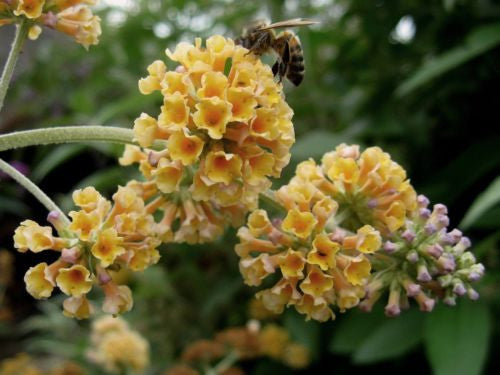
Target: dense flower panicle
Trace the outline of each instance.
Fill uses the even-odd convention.
[[[95,5],[98,0],[13,0],[0,2],[0,26],[11,23],[17,22],[18,17],[23,17],[29,20],[31,26],[29,30],[28,37],[33,40],[37,39],[42,31],[41,26],[46,26],[57,30],[67,34],[74,38],[76,42],[88,49],[89,46],[98,44],[98,39],[101,34],[100,18],[94,15],[88,5]]]
[[[388,234],[402,227],[408,214],[417,208],[416,194],[407,177],[404,169],[398,164],[390,159],[390,155],[384,152],[379,147],[370,147],[360,153],[359,146],[341,144],[333,151],[325,154],[320,165],[311,160],[303,162],[298,166],[296,176],[292,179],[297,183],[308,181],[339,203],[341,213],[350,213],[343,225],[351,230],[365,224],[369,224],[373,226],[384,234]]]
[[[134,133],[137,141],[144,149],[128,146],[119,162],[124,165],[138,163],[142,172],[148,181],[144,188],[149,199],[162,198],[157,207],[165,213],[162,225],[166,241],[206,242],[215,239],[227,224],[237,225],[239,220],[248,210],[256,208],[259,193],[270,187],[270,177],[278,177],[291,158],[289,151],[294,141],[294,132],[291,120],[293,112],[284,100],[281,84],[275,82],[271,69],[246,49],[221,36],[214,36],[206,39],[206,48],[202,47],[202,39],[196,39],[195,44],[180,43],[174,51],[167,50],[168,57],[179,65],[172,71],[168,70],[164,62],[157,60],[148,67],[149,75],[139,81],[139,89],[144,94],[160,91],[163,97],[163,104],[158,115],[154,117],[144,113],[137,118],[134,124]],[[157,141],[163,141],[167,148],[160,151],[147,150]]]
[[[310,362],[310,354],[308,348],[292,340],[284,328],[274,324],[268,324],[261,328],[260,322],[251,319],[246,326],[228,328],[217,333],[213,340],[204,339],[195,341],[185,348],[181,356],[183,364],[174,366],[167,371],[164,375],[198,374],[198,370],[206,371],[206,365],[222,363],[227,355],[235,356],[237,360],[246,360],[264,356],[280,361],[289,367],[298,369],[307,367]],[[237,367],[231,367],[230,373],[244,373]]]
[[[87,353],[88,358],[93,362],[101,366],[107,371],[113,373],[119,373],[127,368],[127,372],[140,373],[149,365],[149,343],[136,331],[131,329],[125,321],[119,317],[103,316],[93,322],[91,337],[91,347]]]
[[[247,285],[260,286],[265,279],[275,273],[279,279],[275,285],[257,293],[257,297],[262,300],[266,308],[276,313],[281,313],[285,306],[293,305],[298,312],[306,315],[308,319],[324,321],[335,317],[330,306],[337,306],[342,311],[356,306],[364,295],[364,286],[370,275],[371,264],[366,254],[372,254],[381,247],[381,234],[369,225],[363,226],[354,233],[348,233],[337,226],[334,218],[339,205],[311,182],[295,179],[277,191],[276,199],[287,211],[285,218],[271,220],[263,209],[253,211],[249,216],[247,224],[238,231],[240,242],[235,249],[240,258],[240,270]]]
[[[93,307],[85,297],[96,283],[102,288],[105,296],[102,308],[105,312],[116,314],[130,310],[133,305],[131,291],[127,286],[114,284],[108,271],[126,268],[135,271],[142,271],[159,260],[158,247],[161,241],[157,238],[156,225],[148,207],[132,188],[120,187],[113,197],[113,203],[103,198],[92,186],[73,192],[73,200],[79,211],[70,211],[71,223],[66,226],[57,213],[53,212],[49,214],[48,220],[56,229],[58,236],[54,235],[51,226],[43,227],[31,220],[24,220],[14,233],[14,246],[21,252],[31,251],[36,252],[50,250],[59,252],[61,257],[50,265],[44,262],[30,268],[25,276],[27,291],[35,298],[48,298],[56,286],[69,297],[63,304],[65,315],[78,318],[87,318],[93,311]]]
[[[408,297],[414,298],[422,311],[432,311],[437,301],[441,300],[448,305],[455,305],[457,296],[467,295],[471,300],[476,300],[479,296],[471,284],[481,278],[484,273],[484,266],[477,262],[473,254],[467,250],[471,244],[469,239],[463,235],[458,229],[448,230],[449,220],[446,206],[439,204],[434,205],[432,211],[428,206],[430,201],[424,196],[420,195],[417,200],[418,208],[409,218],[405,220],[405,224],[386,241],[383,246],[388,259],[387,266],[375,270],[367,287],[367,295],[360,307],[369,311],[385,290],[389,289],[389,297],[385,312],[389,316],[398,316],[402,309],[408,306]]]
[[[3,359],[0,363],[0,375],[84,375],[84,369],[74,362],[70,361],[62,361],[64,362],[57,361],[48,368],[46,359],[39,362],[43,362],[39,365],[35,358],[30,357],[27,353],[17,353],[14,357]]]

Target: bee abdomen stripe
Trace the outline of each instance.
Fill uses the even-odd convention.
[[[298,63],[304,61],[303,56],[299,55],[293,55],[291,59],[291,62],[294,63]]]

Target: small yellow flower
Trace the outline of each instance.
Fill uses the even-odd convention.
[[[274,272],[275,267],[272,260],[268,254],[262,254],[255,258],[244,258],[240,260],[239,267],[241,273],[243,277],[246,284],[250,286],[257,286],[261,284],[262,280],[270,274]]]
[[[231,117],[232,111],[231,113],[232,106],[231,104],[217,97],[213,97],[205,99],[201,99],[200,103],[196,104],[196,111],[193,116],[193,121],[198,128],[207,130],[210,137],[214,139],[221,139],[225,133],[227,124]]]
[[[259,238],[262,234],[269,234],[272,229],[272,225],[270,221],[266,211],[261,209],[259,209],[252,212],[248,217],[248,227],[252,235]]]
[[[19,16],[23,15],[30,19],[36,19],[40,17],[42,13],[43,7],[45,3],[45,0],[17,0],[17,7],[14,11],[15,16]]]
[[[101,218],[96,211],[87,212],[83,211],[72,211],[68,214],[72,219],[69,229],[78,235],[79,238],[83,241],[89,241],[95,231],[97,231],[101,223]]]
[[[159,162],[157,167],[153,173],[154,179],[159,190],[164,193],[171,193],[178,190],[181,179],[183,175],[183,168],[182,164],[178,161],[170,161],[166,158],[162,158]]]
[[[173,71],[169,71],[164,74],[163,82],[161,82],[162,90],[162,94],[167,97],[167,96],[172,95],[177,92],[183,95],[187,94],[191,83],[187,80],[185,75],[181,73]]]
[[[287,278],[303,277],[303,270],[305,266],[306,261],[304,257],[301,252],[297,251],[293,251],[292,249],[288,249],[288,251],[280,257],[280,268],[284,277]]]
[[[298,312],[302,314],[306,315],[306,320],[314,319],[320,322],[324,322],[331,319],[335,319],[335,315],[332,310],[328,307],[328,303],[324,299],[320,298],[318,299],[308,294],[304,294],[300,300],[295,305]]]
[[[195,163],[198,159],[203,149],[204,142],[198,137],[193,135],[189,135],[182,131],[178,131],[171,135],[168,141],[168,148],[172,159],[181,161],[183,165],[190,165]]]
[[[129,287],[124,285],[117,285],[111,281],[103,285],[103,290],[105,294],[105,298],[102,306],[102,310],[106,313],[115,315],[121,313],[126,312],[131,310],[133,306],[133,300],[131,291]]]
[[[223,73],[219,72],[207,72],[202,76],[201,83],[201,88],[197,92],[198,98],[205,98],[218,97],[222,99],[226,99],[226,89],[228,85],[228,79]]]
[[[156,135],[158,129],[158,125],[157,120],[143,112],[134,122],[134,136],[138,143],[143,147],[147,147],[152,145]]]
[[[355,286],[364,285],[371,272],[371,264],[367,258],[361,255],[350,258],[348,264],[344,269],[343,272],[348,282]]]
[[[55,245],[55,241],[53,236],[51,227],[42,227],[32,220],[24,220],[15,231],[14,238],[14,246],[21,252],[25,252],[29,249],[33,252],[37,253],[44,250],[50,249],[54,249]]]
[[[218,151],[214,152],[210,152],[206,157],[205,173],[210,180],[215,183],[223,183],[227,185],[232,181],[241,176],[242,160],[238,155],[225,153],[224,151]]]
[[[329,275],[322,272],[317,267],[311,266],[306,278],[301,284],[300,287],[303,292],[312,296],[315,298],[319,298],[326,292],[332,289],[333,285],[333,277]]]
[[[64,311],[63,309],[63,314],[68,317],[79,319],[86,319],[90,317],[94,313],[94,309],[88,300],[85,295],[78,297],[70,297],[64,300],[63,305]]]
[[[86,212],[90,212],[96,210],[99,206],[105,200],[99,192],[93,187],[90,186],[83,189],[78,189],[73,192],[72,197],[75,204],[79,207]]]
[[[44,262],[30,268],[26,273],[24,279],[28,293],[32,295],[34,298],[39,299],[48,298],[52,293],[54,287],[45,277],[45,271],[47,268],[47,263]]]
[[[74,265],[69,268],[63,268],[59,270],[59,273],[56,279],[57,286],[61,289],[62,292],[68,295],[75,297],[79,297],[87,293],[91,290],[93,284],[93,280],[91,279],[89,270],[81,265]]]
[[[178,92],[173,93],[175,94],[170,95],[164,99],[164,104],[161,108],[161,113],[158,118],[158,126],[163,129],[167,131],[173,131],[180,130],[184,128],[188,125],[189,119],[189,108],[187,104],[187,99],[185,99],[183,95]]]
[[[57,14],[57,20],[55,25],[55,29],[65,33],[73,37],[77,43],[82,44],[87,50],[90,45],[97,45],[101,34],[100,17],[93,15],[91,10],[85,6],[76,6],[74,7],[70,7],[62,11]]]
[[[145,95],[152,93],[154,91],[161,89],[161,83],[164,78],[166,71],[166,66],[164,62],[160,60],[157,60],[148,66],[147,70],[149,74],[146,78],[141,78],[138,84],[140,92]]]
[[[107,267],[114,262],[117,257],[125,253],[125,249],[122,245],[123,241],[121,237],[118,237],[116,230],[113,228],[110,228],[103,230],[99,233],[95,243],[91,249],[92,254],[98,259],[99,259],[102,267]]]
[[[290,233],[292,233],[298,237],[304,239],[310,236],[317,222],[314,216],[309,212],[301,212],[296,209],[292,209],[287,215],[282,224],[282,229]]]
[[[256,113],[254,118],[250,123],[250,134],[259,137],[261,137],[267,140],[272,140],[276,139],[279,135],[278,118],[277,114],[274,110],[269,108],[262,107],[255,110]]]
[[[232,87],[227,89],[227,98],[228,102],[232,104],[232,121],[237,121],[248,122],[255,114],[255,109],[257,105],[257,101],[251,91],[243,88],[238,88]]]
[[[305,346],[301,344],[297,343],[289,343],[285,348],[282,359],[285,364],[295,369],[302,369],[307,367],[311,361],[309,349]]]
[[[365,225],[357,230],[357,235],[344,238],[343,246],[348,249],[356,249],[363,253],[368,254],[373,253],[380,249],[382,242],[381,236],[379,232],[369,225]]]
[[[317,265],[324,271],[336,267],[336,255],[340,248],[339,244],[330,240],[326,234],[322,233],[316,236],[313,242],[313,251],[309,252],[307,260],[309,264]]]

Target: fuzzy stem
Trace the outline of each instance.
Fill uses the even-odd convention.
[[[130,129],[108,126],[90,126],[73,126],[55,127],[14,132],[8,134],[0,135],[0,151],[30,146],[64,143],[98,141],[105,142],[131,144],[135,144],[133,131]],[[161,141],[156,141],[152,148],[157,149],[165,149],[166,143]]]
[[[71,224],[69,220],[58,206],[42,191],[39,187],[18,171],[10,165],[1,159],[0,160],[0,169],[7,174],[27,190],[41,203],[50,211],[57,211],[61,215],[61,219],[67,224]]]
[[[30,26],[27,20],[23,17],[19,24],[17,26],[15,36],[7,59],[0,80],[0,111],[1,111],[8,88],[14,71],[15,66],[22,48],[24,42],[28,34],[28,31]]]

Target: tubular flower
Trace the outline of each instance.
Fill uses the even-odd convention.
[[[340,144],[335,151],[324,154],[320,167],[312,159],[299,164],[294,181],[308,181],[339,203],[339,211],[347,217],[343,222],[344,227],[354,230],[365,224],[371,225],[384,234],[392,233],[402,227],[408,214],[417,208],[416,194],[407,177],[404,169],[398,164],[390,159],[390,155],[384,152],[379,147],[371,147],[360,153],[359,146]]]
[[[70,211],[71,222],[68,226],[63,222],[57,212],[51,212],[47,219],[54,227],[59,235],[53,235],[51,227],[42,227],[32,220],[23,221],[14,234],[14,245],[20,252],[50,250],[60,252],[60,258],[51,264],[41,263],[29,269],[25,276],[27,291],[35,298],[48,298],[56,286],[69,297],[64,303],[64,315],[80,319],[86,318],[93,312],[93,308],[85,296],[96,283],[102,288],[105,295],[103,310],[113,314],[125,312],[131,309],[133,304],[131,292],[127,286],[115,285],[108,271],[127,268],[133,271],[142,271],[159,260],[158,247],[161,241],[157,237],[156,225],[148,208],[132,188],[120,187],[113,197],[113,203],[104,198],[91,186],[73,193],[73,200],[79,211]]]
[[[357,305],[364,294],[364,286],[368,280],[371,270],[371,263],[367,255],[376,252],[382,244],[380,233],[369,224],[350,234],[338,227],[335,222],[338,204],[312,183],[295,179],[276,192],[276,201],[284,207],[287,213],[284,219],[270,219],[264,210],[255,210],[249,215],[247,224],[238,231],[240,242],[235,249],[240,258],[240,270],[246,284],[253,286],[260,286],[263,280],[272,274],[277,274],[278,282],[270,288],[257,293],[257,298],[261,299],[266,308],[276,313],[281,313],[285,306],[293,305],[298,312],[306,315],[308,319],[324,321],[335,317],[331,307],[336,305],[342,312]]]
[[[60,31],[69,35],[74,38],[76,42],[82,45],[87,49],[90,45],[94,45],[98,44],[98,39],[101,33],[100,18],[94,15],[88,5],[95,5],[97,0],[18,0],[16,1],[4,1],[0,3],[0,26],[18,21],[20,17],[28,18],[31,26],[28,35],[31,40],[36,40],[42,31],[41,26],[45,26]]]
[[[383,245],[386,254],[375,254],[381,257],[380,264],[372,275],[366,287],[367,292],[366,299],[359,305],[364,310],[369,311],[385,290],[389,289],[389,296],[385,311],[388,316],[398,316],[403,308],[408,307],[408,297],[414,298],[422,311],[432,311],[435,304],[440,299],[448,305],[455,305],[457,296],[467,295],[471,300],[476,300],[480,296],[471,284],[481,278],[484,273],[484,267],[481,263],[477,263],[473,254],[467,250],[471,245],[470,240],[457,229],[448,231],[449,220],[446,206],[439,204],[434,205],[433,210],[428,209],[429,201],[425,196],[420,195],[417,199],[418,209],[407,218],[404,225],[388,240]]]
[[[214,36],[206,40],[206,48],[201,46],[201,39],[196,39],[195,44],[181,43],[173,51],[167,50],[167,56],[179,66],[170,72],[163,61],[155,61],[148,68],[149,75],[139,81],[139,90],[146,95],[159,90],[163,96],[163,104],[157,117],[142,113],[134,123],[135,139],[144,149],[127,146],[120,163],[124,165],[138,163],[147,181],[142,186],[145,200],[155,200],[158,209],[164,213],[160,226],[164,233],[163,241],[199,243],[214,240],[227,224],[238,225],[246,211],[256,208],[259,193],[270,187],[270,177],[279,177],[290,158],[290,148],[294,142],[294,132],[291,120],[293,112],[283,99],[282,86],[274,81],[271,69],[246,49],[221,36]],[[163,141],[166,147],[162,150],[153,151],[146,148]]]
[[[141,373],[149,364],[149,344],[137,331],[133,330],[128,326],[127,322],[119,317],[113,318],[109,316],[103,316],[93,322],[92,326],[91,341],[91,349],[86,353],[91,361],[102,367],[107,371],[114,373],[118,373],[125,369],[134,373]]]

